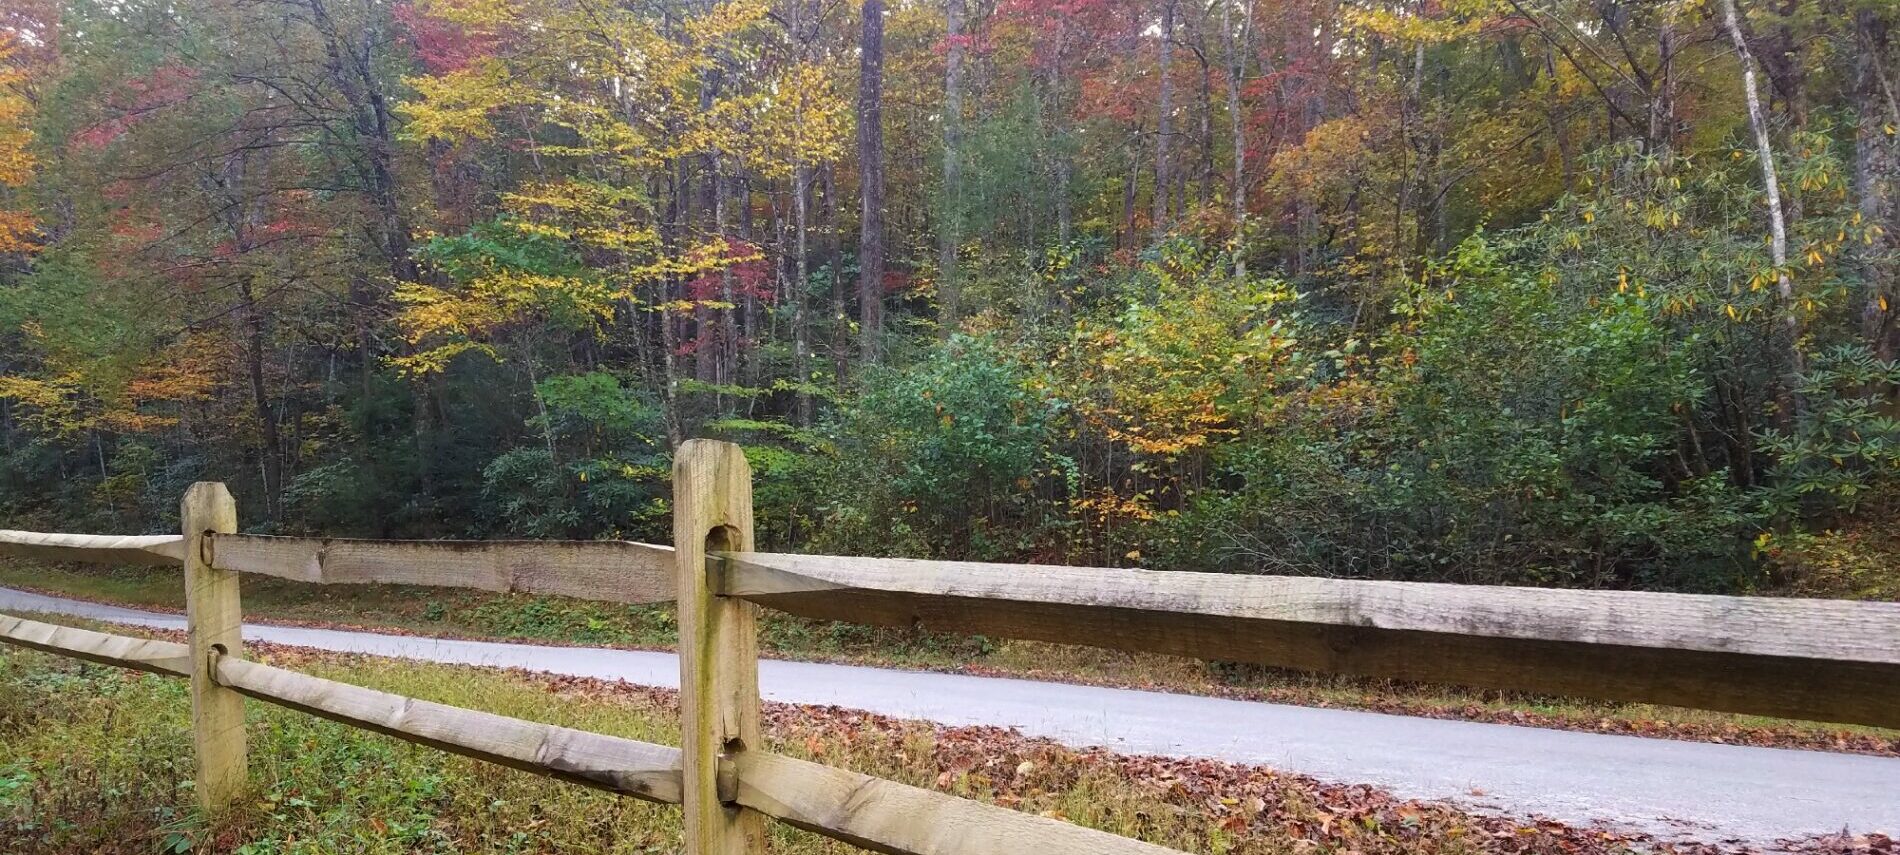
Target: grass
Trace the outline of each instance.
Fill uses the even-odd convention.
[[[678,809],[634,801],[439,752],[256,702],[249,706],[252,788],[233,810],[208,818],[192,808],[186,683],[0,646],[0,852],[117,855],[169,853],[674,853],[679,847]],[[1254,767],[1081,752],[987,728],[946,729],[837,710],[770,705],[766,713],[768,749],[1121,833],[1193,853],[1584,853],[1625,851],[1630,841],[1594,831],[1468,815],[1447,807],[1399,801],[1368,787],[1334,787]],[[417,697],[648,741],[674,743],[677,701],[673,693],[608,682],[267,648],[250,654],[305,672]],[[797,855],[860,851],[812,834],[773,825],[770,852]]]
[[[782,658],[1001,675],[1439,717],[1696,740],[1900,755],[1900,731],[1729,714],[1642,704],[1621,704],[1395,681],[1309,674],[1263,667],[1036,642],[1003,641],[814,621],[767,611],[760,626],[765,654]],[[561,598],[399,586],[317,586],[264,577],[245,577],[243,596],[247,618],[472,638],[663,649],[672,647],[678,630],[670,606],[624,606]],[[176,610],[183,607],[183,589],[175,570],[143,567],[95,568],[0,560],[0,584],[121,604]]]

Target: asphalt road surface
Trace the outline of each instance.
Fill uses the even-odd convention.
[[[1641,831],[1663,838],[1773,846],[1777,841],[1839,832],[1900,834],[1900,759],[1639,738],[997,678],[769,660],[760,662],[762,694],[771,701],[834,705],[952,725],[1001,725],[1077,747],[1100,746],[1124,753],[1213,758],[1297,772],[1334,782],[1375,784],[1404,797],[1450,801],[1466,808]],[[432,639],[361,632],[246,624],[246,640],[447,663],[520,668],[676,688],[679,668],[673,654]],[[64,614],[157,628],[183,629],[183,618],[0,588],[0,611]]]

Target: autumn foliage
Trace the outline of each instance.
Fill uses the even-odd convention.
[[[199,477],[229,480],[258,528],[366,535],[664,537],[670,449],[693,435],[742,441],[760,475],[761,533],[783,548],[1455,581],[1714,590],[1885,591],[1886,519],[1900,498],[1895,255],[1900,165],[1894,11],[1879,3],[1644,2],[1560,0],[1004,0],[999,3],[736,0],[669,6],[530,0],[385,0],[86,4],[35,0],[0,14],[0,513],[22,519],[94,513],[93,529],[166,529],[176,488]]]

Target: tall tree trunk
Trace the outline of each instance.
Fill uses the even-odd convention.
[[[1781,394],[1782,405],[1780,417],[1785,421],[1797,416],[1803,405],[1797,393],[1800,375],[1805,371],[1804,360],[1799,348],[1800,321],[1792,292],[1792,284],[1787,262],[1787,231],[1779,189],[1779,180],[1770,133],[1762,106],[1757,83],[1757,64],[1744,37],[1735,0],[1721,0],[1724,22],[1742,67],[1742,82],[1750,124],[1754,134],[1762,175],[1771,228],[1771,252],[1782,316],[1780,327],[1781,346],[1785,351],[1787,374]]]
[[[1672,148],[1677,125],[1675,97],[1676,81],[1675,69],[1677,5],[1669,4],[1660,9],[1657,38],[1658,56],[1653,95],[1650,102],[1648,139],[1666,149]]]
[[[862,22],[857,133],[861,204],[859,293],[861,357],[867,363],[879,362],[882,336],[885,262],[884,218],[884,147],[882,126],[883,0],[864,0],[861,9]]]
[[[962,209],[960,167],[963,81],[965,53],[964,32],[966,10],[964,0],[946,0],[946,59],[944,88],[942,189],[938,227],[939,253],[939,288],[942,302],[940,328],[945,337],[955,330],[961,311],[961,285],[958,267]]]
[[[1173,131],[1172,115],[1173,109],[1172,62],[1176,0],[1164,0],[1159,42],[1157,116],[1152,224],[1157,240],[1165,234],[1170,220],[1170,188],[1173,177],[1170,160],[1170,154]]]
[[[824,196],[825,248],[826,265],[830,290],[829,348],[831,352],[834,388],[842,391],[849,369],[849,341],[847,333],[847,294],[843,280],[841,236],[835,164],[827,164],[822,171],[822,184]]]
[[[762,309],[756,287],[745,291],[742,302],[742,328],[733,333],[733,344],[738,375],[743,385],[756,388],[760,383],[762,371],[756,342],[761,341]],[[751,175],[740,168],[738,178],[740,207],[739,216],[739,237],[755,250],[760,246],[760,240],[756,229]],[[742,339],[754,342],[752,350],[740,359]]]
[[[1054,116],[1054,126],[1050,141],[1054,146],[1055,164],[1054,199],[1058,222],[1058,241],[1065,248],[1072,240],[1073,222],[1072,182],[1074,169],[1070,130],[1071,124],[1063,89],[1062,62],[1066,40],[1066,25],[1058,24],[1057,45],[1048,66],[1048,83],[1049,115]]]
[[[1223,43],[1227,67],[1227,101],[1233,146],[1231,192],[1233,216],[1233,264],[1236,278],[1246,278],[1245,230],[1247,209],[1246,192],[1246,157],[1248,144],[1241,95],[1244,85],[1247,55],[1254,11],[1254,0],[1220,0]],[[1241,27],[1237,34],[1233,29],[1232,7],[1235,2],[1245,2]]]
[[[1136,208],[1136,198],[1140,164],[1140,130],[1132,132],[1127,146],[1128,156],[1128,170],[1123,190],[1122,211],[1122,250],[1134,251],[1137,247]]]
[[[798,385],[794,393],[794,422],[800,425],[809,425],[812,420],[812,398],[809,391],[811,378],[809,320],[807,311],[809,275],[809,248],[808,244],[810,196],[813,174],[810,166],[800,163],[795,167],[793,177],[793,198],[795,241],[793,274],[787,296],[791,306],[793,333],[793,378]]]
[[[236,289],[240,301],[238,314],[246,343],[245,349],[247,376],[261,439],[261,476],[268,520],[274,523],[281,520],[283,481],[283,457],[279,423],[267,385],[264,360],[267,341],[264,313],[258,304],[254,289],[248,278],[238,280]]]
[[[1900,332],[1895,321],[1900,295],[1896,295],[1892,270],[1897,226],[1895,193],[1900,191],[1900,151],[1886,127],[1900,127],[1900,105],[1895,104],[1884,63],[1891,47],[1890,23],[1871,7],[1854,12],[1855,56],[1854,78],[1850,93],[1856,118],[1854,183],[1862,229],[1868,229],[1867,240],[1855,249],[1856,263],[1865,286],[1861,331],[1870,348],[1883,360],[1893,360],[1900,351]]]

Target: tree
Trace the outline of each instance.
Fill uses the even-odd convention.
[[[946,25],[943,124],[943,158],[941,196],[938,230],[938,274],[942,299],[942,333],[948,336],[958,322],[961,310],[961,291],[958,266],[961,209],[960,146],[963,117],[962,99],[965,45],[965,0],[946,0],[945,9]]]
[[[28,77],[20,64],[24,59],[18,44],[18,37],[11,32],[0,30],[0,256],[28,252],[36,247],[37,223],[31,212],[11,203],[15,194],[29,183],[34,173],[35,159],[31,151],[34,135],[31,125],[32,104],[23,90]]]
[[[882,120],[883,52],[883,3],[879,0],[864,0],[861,9],[860,67],[857,103],[857,149],[860,190],[860,221],[858,290],[861,358],[868,363],[878,362],[882,345],[885,284],[884,187],[884,150]]]
[[[1800,375],[1806,371],[1800,348],[1801,324],[1797,310],[1787,255],[1788,239],[1774,149],[1759,95],[1756,80],[1756,63],[1740,25],[1736,0],[1722,0],[1723,21],[1741,65],[1743,91],[1762,178],[1765,201],[1769,217],[1772,273],[1782,305],[1782,344],[1790,378],[1784,382],[1781,419],[1798,418],[1801,405],[1797,392]]]

